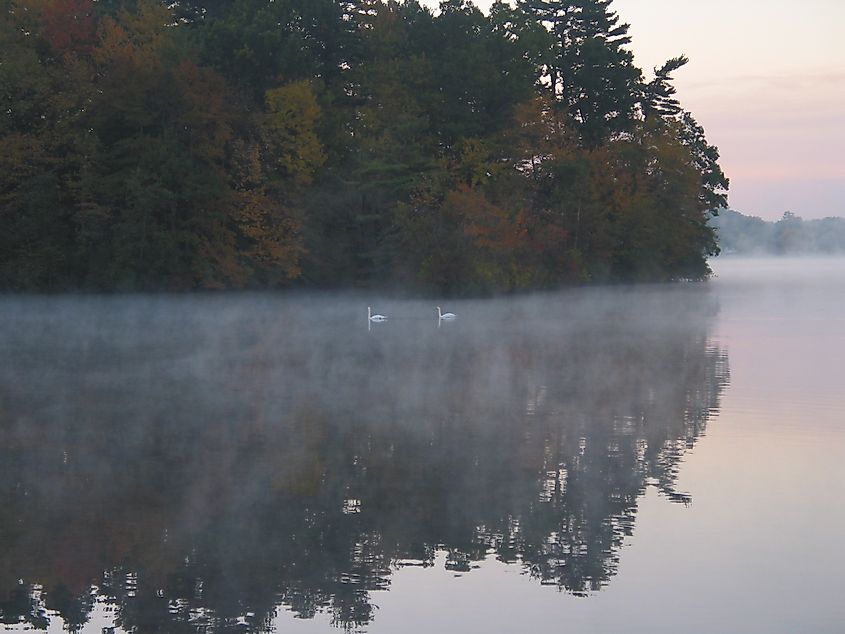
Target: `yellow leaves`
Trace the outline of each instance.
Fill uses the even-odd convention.
[[[297,184],[304,185],[311,181],[314,173],[327,159],[316,131],[317,123],[321,114],[321,110],[311,85],[307,80],[295,82],[267,91],[265,96],[267,112],[266,119],[266,127],[273,164],[282,175],[292,178]]]

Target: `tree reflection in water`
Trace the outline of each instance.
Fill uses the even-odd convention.
[[[620,544],[633,533],[638,496],[654,485],[672,502],[690,503],[690,497],[674,488],[681,457],[702,433],[729,379],[726,353],[707,336],[715,305],[703,288],[676,288],[642,291],[588,292],[462,304],[462,320],[438,329],[431,321],[400,318],[429,312],[427,304],[395,303],[397,321],[369,331],[354,300],[261,297],[6,299],[0,319],[0,344],[5,360],[0,376],[0,496],[0,619],[44,628],[56,613],[73,629],[85,624],[97,602],[114,611],[117,626],[136,632],[268,631],[279,608],[307,617],[328,609],[338,627],[363,626],[374,617],[370,592],[388,588],[396,566],[434,564],[436,552],[447,551],[447,568],[465,572],[489,556],[520,566],[538,581],[580,595],[601,589],[618,570]]]

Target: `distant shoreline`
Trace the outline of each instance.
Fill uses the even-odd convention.
[[[820,219],[806,220],[788,211],[779,221],[767,221],[758,217],[748,216],[731,209],[723,209],[709,223],[717,231],[717,240],[723,255],[750,255],[773,256],[804,255],[830,255],[845,254],[845,217],[829,217]]]

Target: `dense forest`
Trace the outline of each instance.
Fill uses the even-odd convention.
[[[482,293],[557,286],[580,281],[700,279],[709,273],[706,258],[718,249],[708,219],[724,202],[728,183],[701,128],[676,100],[671,75],[688,61],[676,56],[648,77],[634,63],[627,29],[605,0],[522,0],[495,3],[487,16],[467,0],[444,0],[435,13],[413,0],[0,0],[0,287],[8,289],[110,289],[123,290],[305,286],[388,286],[442,293]]]
[[[770,254],[783,255],[830,254],[845,253],[845,218],[833,217],[811,220],[806,220],[790,212],[785,212],[782,218],[776,222],[766,221],[758,217],[745,215],[730,209],[721,211],[711,222],[717,233],[719,246],[724,254]]]

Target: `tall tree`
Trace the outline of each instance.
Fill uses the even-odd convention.
[[[681,113],[681,106],[675,95],[677,91],[672,82],[671,74],[686,65],[689,61],[686,56],[682,55],[669,60],[662,66],[654,70],[655,74],[654,78],[643,86],[642,106],[643,116],[647,119],[657,116],[662,117],[673,117]]]
[[[629,25],[620,22],[617,14],[609,9],[612,0],[518,0],[518,5],[550,30],[554,38],[551,58],[547,62],[545,82],[579,132],[584,146],[596,147],[615,134],[629,129],[635,117],[637,90],[642,73],[633,63],[633,54],[624,47],[631,42],[628,32]]]

